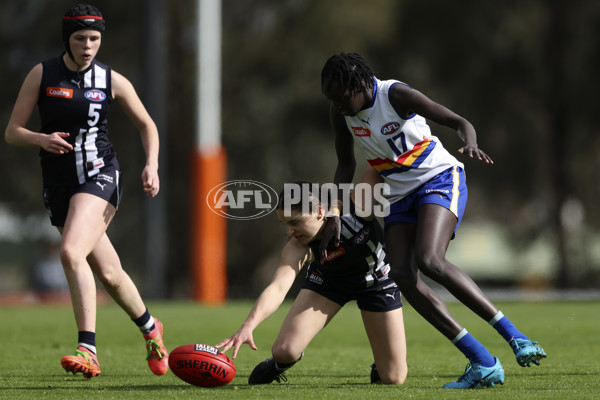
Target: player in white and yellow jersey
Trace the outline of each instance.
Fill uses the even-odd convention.
[[[438,138],[431,134],[426,118],[455,130],[465,144],[457,152],[493,165],[491,158],[478,147],[475,129],[467,120],[402,82],[392,80],[384,81],[378,79],[363,57],[355,53],[340,53],[329,58],[322,70],[322,92],[331,102],[330,123],[334,131],[338,165],[334,178],[334,184],[351,183],[355,171],[354,142],[360,147],[372,168],[390,188],[389,200],[391,205],[385,220],[385,240],[393,276],[405,297],[418,312],[453,343],[469,359],[469,367],[457,381],[446,384],[443,388],[469,388],[491,386],[504,383],[504,371],[500,362],[454,318],[438,295],[421,279],[419,271],[445,287],[458,299],[495,328],[510,345],[520,366],[530,366],[546,356],[544,350],[522,333],[502,314],[470,277],[446,259],[446,250],[463,216],[467,195],[466,179],[462,164],[444,148]],[[337,218],[329,218],[327,230],[333,241],[339,241],[339,222]],[[326,254],[326,246],[329,240],[322,240],[326,244],[320,248],[322,260]]]

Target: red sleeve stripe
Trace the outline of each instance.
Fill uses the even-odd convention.
[[[88,19],[93,19],[102,20],[104,19],[100,16],[86,15],[82,15],[84,16],[64,16],[64,19],[69,20]]]

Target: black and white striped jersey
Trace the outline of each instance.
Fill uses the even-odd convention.
[[[313,261],[308,269],[315,268],[329,276],[334,275],[344,280],[348,279],[354,281],[358,278],[363,279],[366,286],[370,286],[376,280],[388,274],[391,268],[387,262],[384,244],[382,228],[376,219],[368,221],[356,215],[353,204],[349,213],[341,216],[341,234],[339,248],[331,244],[327,250],[328,254],[323,265],[320,265],[318,261]],[[309,244],[316,258],[318,257],[320,240],[315,240]]]
[[[68,132],[70,136],[64,139],[74,147],[73,151],[61,155],[49,153],[42,149],[40,153],[44,184],[65,185],[81,184],[97,175],[103,167],[111,166],[118,170],[118,165],[113,147],[108,138],[107,115],[112,102],[111,81],[111,68],[95,60],[91,64],[87,69],[75,72],[66,68],[62,55],[43,62],[43,73],[40,88],[38,104],[41,120],[41,132],[48,134],[55,132]]]

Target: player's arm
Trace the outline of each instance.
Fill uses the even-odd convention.
[[[476,131],[470,122],[449,109],[433,101],[422,93],[404,84],[396,84],[390,91],[390,102],[401,116],[406,117],[414,113],[418,114],[425,118],[455,130],[465,145],[458,150],[459,153],[465,154],[471,158],[475,157],[486,163],[493,164],[492,160],[488,155],[478,148]]]
[[[9,144],[17,146],[38,146],[49,152],[57,154],[62,154],[72,150],[72,146],[63,139],[70,135],[64,132],[55,132],[51,134],[47,134],[30,130],[26,128],[28,122],[39,99],[39,93],[43,71],[43,67],[41,63],[35,66],[28,74],[23,83],[14,106],[12,113],[5,131],[5,139]]]
[[[336,111],[332,105],[330,108],[330,125],[334,132],[335,136],[335,148],[338,162],[334,178],[334,183],[336,184],[352,182],[356,166],[356,162],[354,152],[354,146],[352,134],[347,128],[344,117]]]
[[[144,106],[131,83],[122,75],[113,70],[111,74],[112,96],[117,100],[140,133],[143,147],[146,155],[146,163],[142,173],[142,180],[146,194],[153,197],[159,192],[160,184],[158,173],[159,137],[157,127]]]
[[[338,162],[334,177],[334,183],[338,185],[341,184],[351,183],[353,178],[356,166],[353,138],[346,125],[344,117],[336,111],[332,104],[330,107],[330,125],[335,135],[335,148]],[[341,227],[341,223],[339,218],[343,205],[341,201],[344,197],[341,188],[338,187],[338,201],[332,203],[331,208],[327,213],[328,218],[323,229],[323,233],[318,255],[320,264],[323,264],[327,254],[327,248],[332,241],[335,246],[339,246]]]
[[[233,347],[232,359],[236,358],[238,351],[242,344],[247,343],[253,350],[257,350],[252,334],[255,328],[278,309],[292,285],[296,276],[306,262],[310,261],[312,257],[310,249],[306,246],[301,244],[293,237],[287,243],[282,252],[280,264],[275,271],[271,282],[263,291],[258,298],[248,316],[240,328],[233,336],[218,343],[215,347],[220,348],[224,352]]]
[[[356,190],[352,192],[351,198],[354,203],[357,215],[366,220],[370,220],[374,219],[375,207],[382,207],[382,201],[385,201],[382,191],[377,190],[381,188],[375,185],[383,183],[383,179],[371,166],[367,166],[362,176],[360,183],[368,184],[372,189],[369,191],[362,190],[358,191]]]

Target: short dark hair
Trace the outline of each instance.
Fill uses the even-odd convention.
[[[284,184],[284,187],[279,194],[277,209],[281,211],[285,210],[287,208],[294,211],[303,212],[301,211],[315,212],[318,206],[321,204],[320,199],[320,185],[305,181],[296,181],[294,182]],[[305,204],[302,202],[292,201],[286,189],[289,186],[293,186],[301,188],[302,193],[309,196],[305,200],[309,203]]]
[[[375,74],[365,59],[359,53],[341,53],[332,56],[328,59],[323,68],[321,74],[321,87],[323,91],[327,91],[333,82],[337,82],[343,91],[348,91],[352,95],[356,94],[362,91],[373,87],[373,78]]]

